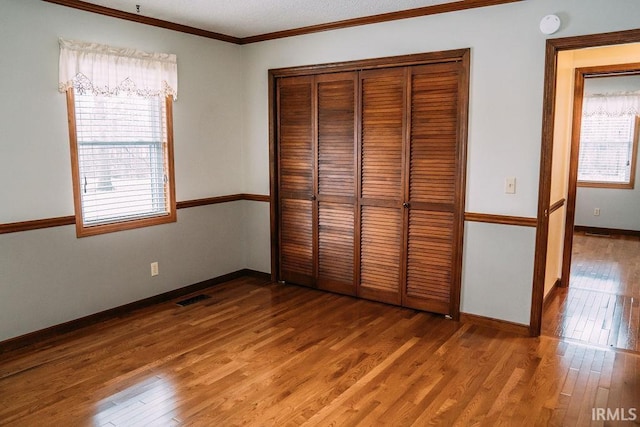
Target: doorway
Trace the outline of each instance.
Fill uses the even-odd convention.
[[[576,177],[570,177],[568,161],[568,143],[564,150],[554,142],[558,133],[562,133],[562,127],[557,118],[557,113],[563,108],[559,102],[557,85],[559,75],[566,71],[559,66],[559,56],[564,52],[568,53],[585,52],[593,48],[608,47],[624,47],[629,44],[640,43],[640,29],[620,32],[547,40],[545,74],[543,121],[538,214],[537,219],[536,250],[532,296],[530,330],[531,336],[537,336],[541,334],[543,306],[545,297],[552,290],[568,283],[570,266],[566,261],[571,258],[564,256],[565,249],[570,250],[558,236],[565,236],[564,229],[573,230],[573,224],[566,224],[564,218],[575,218],[575,208],[566,203],[569,195],[569,185]],[[625,60],[618,60],[610,63],[630,62],[628,56],[624,56]]]
[[[637,282],[640,271],[640,189],[635,184],[638,138],[640,131],[640,63],[575,68],[575,73],[567,202],[567,209],[562,268],[562,286],[548,294],[543,317],[542,334],[574,339],[592,344],[640,351],[640,320],[638,315],[640,292]],[[603,52],[610,54],[617,49],[599,49],[594,56],[587,55],[591,61],[602,59]],[[562,145],[562,141],[555,141],[554,145]]]

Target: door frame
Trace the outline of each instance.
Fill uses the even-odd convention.
[[[553,142],[555,111],[557,68],[557,58],[560,51],[615,45],[640,42],[640,29],[553,39],[548,39],[546,43],[544,87],[540,172],[534,266],[534,271],[529,331],[531,336],[539,336],[541,331],[547,254],[551,187]],[[566,257],[563,257],[563,274],[569,270],[565,268]],[[570,211],[567,205],[567,216],[576,214]],[[569,182],[569,190],[573,184]],[[567,281],[568,276],[561,279]],[[575,190],[575,181],[572,186]]]

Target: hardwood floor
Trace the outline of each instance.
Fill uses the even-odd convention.
[[[640,406],[640,356],[548,337],[530,338],[449,320],[432,314],[276,283],[265,283],[255,278],[242,278],[205,290],[211,298],[183,308],[168,302],[72,333],[56,341],[0,356],[0,425],[24,426],[45,425],[162,425],[228,426],[361,425],[437,425],[450,426],[605,425],[603,419],[592,422],[593,408],[615,409],[619,420],[606,425],[630,425],[630,410]]]
[[[640,352],[640,238],[627,236],[599,237],[576,233],[574,241],[570,284],[568,288],[560,288],[543,315],[542,334],[575,339],[592,344],[607,346]]]

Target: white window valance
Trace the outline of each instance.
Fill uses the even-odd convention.
[[[123,93],[144,96],[155,96],[159,95],[170,96],[177,100],[177,60],[175,54],[155,53],[150,53],[128,48],[119,48],[101,44],[59,39],[60,50],[59,65],[59,91],[63,92],[72,87],[82,93],[92,92],[97,95],[115,95]]]
[[[608,94],[602,94],[586,96],[583,99],[583,117],[601,116],[610,117],[620,117],[640,115],[640,91],[635,92],[631,92]]]

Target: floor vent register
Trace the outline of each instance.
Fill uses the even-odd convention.
[[[177,302],[176,304],[180,306],[186,306],[191,305],[204,300],[211,298],[209,295],[201,294],[200,295],[194,296]]]

